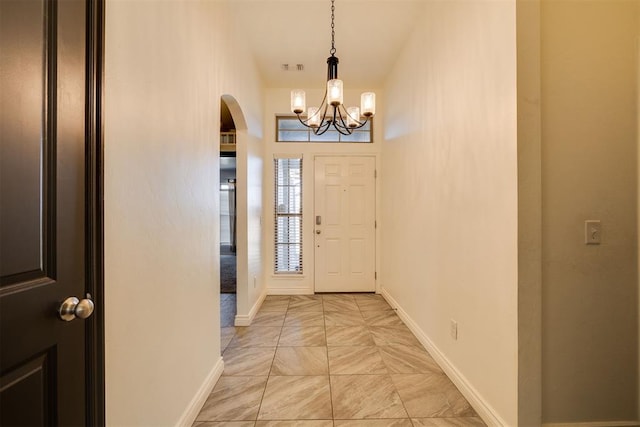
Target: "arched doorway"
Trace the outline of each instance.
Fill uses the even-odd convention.
[[[246,178],[247,164],[246,148],[243,150],[243,139],[247,131],[247,124],[243,113],[236,99],[230,95],[223,95],[221,99],[220,120],[220,186],[219,190],[220,200],[220,287],[220,307],[222,334],[222,352],[233,335],[233,329],[239,306],[248,299],[248,278],[247,267],[248,263],[247,232],[245,224],[247,216],[247,202]]]
[[[229,108],[223,97],[220,103],[220,143],[219,147],[220,159],[219,175],[220,231],[220,293],[221,327],[226,328],[233,327],[237,310],[237,231],[236,175],[237,171],[236,163],[237,147],[236,126]]]

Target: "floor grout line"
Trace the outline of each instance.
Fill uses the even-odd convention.
[[[412,417],[407,409],[406,402],[400,395],[398,387],[392,378],[392,373],[389,363],[394,362],[393,353],[390,358],[385,359],[382,354],[382,347],[410,346],[408,344],[399,342],[397,343],[393,342],[393,335],[388,339],[389,330],[396,328],[406,327],[406,325],[377,325],[383,329],[379,329],[379,340],[375,340],[371,329],[376,327],[375,323],[377,318],[382,317],[389,317],[383,313],[381,316],[370,316],[371,322],[364,315],[365,312],[371,312],[388,311],[380,308],[374,308],[375,304],[367,304],[367,300],[377,301],[377,298],[360,298],[361,304],[358,304],[359,299],[353,296],[344,300],[356,302],[357,312],[364,323],[355,325],[348,324],[344,325],[339,322],[350,323],[348,319],[344,318],[332,316],[332,323],[338,322],[337,324],[327,325],[327,313],[339,312],[340,304],[337,302],[329,307],[332,309],[326,312],[325,305],[329,300],[325,301],[325,296],[323,295],[319,298],[310,298],[306,301],[320,301],[321,311],[314,311],[312,307],[318,306],[314,303],[309,304],[311,310],[305,311],[304,307],[298,310],[299,305],[292,310],[290,308],[293,300],[291,297],[287,298],[286,308],[282,316],[282,322],[278,325],[255,325],[253,326],[279,328],[276,341],[274,346],[264,346],[260,342],[256,345],[252,344],[253,339],[249,340],[250,345],[234,347],[240,349],[247,349],[253,347],[274,347],[274,351],[269,364],[269,368],[266,376],[262,375],[246,375],[253,377],[266,377],[257,408],[255,420],[246,420],[255,426],[260,422],[273,421],[277,420],[260,420],[259,417],[262,411],[267,393],[266,393],[270,379],[277,377],[300,376],[298,377],[325,376],[323,375],[296,374],[294,375],[274,375],[274,367],[279,348],[324,347],[326,376],[328,383],[328,398],[331,416],[330,420],[326,418],[318,420],[331,421],[331,424],[335,427],[337,421],[343,421],[336,418],[334,403],[334,389],[331,377],[358,376],[385,377],[391,382],[394,392],[403,408],[406,418],[374,418],[380,421],[385,420],[406,420],[403,425],[411,425],[413,426],[420,425],[413,421],[417,418],[431,418],[435,419],[444,418],[453,418],[458,419],[462,423],[462,419],[469,419],[469,424],[463,425],[481,425],[480,419],[476,417],[471,417],[461,414],[457,416],[439,417]],[[380,374],[365,372],[355,373],[332,373],[329,350],[331,348],[339,348],[346,347],[355,348],[359,347],[368,348],[375,347],[375,353],[382,362],[381,366],[387,371],[385,374]],[[280,342],[288,317],[294,313],[321,313],[324,342],[324,345],[307,345],[302,333],[299,339],[301,341],[291,341],[300,343],[303,345],[281,345]],[[373,345],[355,345],[353,344],[329,345],[328,330],[329,326],[350,328],[362,326],[373,342]],[[427,373],[424,367],[416,368],[416,372],[396,372],[396,374],[405,375],[426,375]],[[303,330],[312,326],[305,326],[305,321],[303,320],[291,326],[293,332],[295,328]],[[307,419],[291,418],[282,418],[281,421],[287,420],[296,421],[296,425],[307,425],[303,422]],[[238,332],[234,332],[226,347],[221,348],[221,353],[225,352],[236,337]],[[366,416],[354,418],[351,421],[365,420]],[[235,374],[234,377],[244,377],[244,375],[239,374]],[[288,359],[282,359],[282,363],[288,363]],[[301,297],[300,301],[304,304],[305,299]],[[388,310],[396,315],[394,311]],[[340,301],[340,299],[335,299],[335,301]],[[315,316],[309,316],[310,319]],[[242,420],[234,420],[239,422]],[[379,426],[383,424],[375,424]]]

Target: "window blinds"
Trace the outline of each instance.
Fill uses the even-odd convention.
[[[275,234],[275,262],[274,269],[275,273],[287,273],[302,274],[302,158],[274,158],[275,172]]]

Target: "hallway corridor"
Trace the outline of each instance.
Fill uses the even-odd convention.
[[[268,296],[250,327],[222,327],[222,347],[225,370],[198,416],[194,427],[234,426],[239,427],[292,426],[308,427],[355,426],[388,427],[431,426],[481,426],[485,425],[468,403],[382,297],[371,294],[326,294],[309,296]]]

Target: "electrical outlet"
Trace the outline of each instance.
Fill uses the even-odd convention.
[[[451,337],[455,340],[457,340],[458,332],[458,325],[456,321],[452,319],[450,321],[450,333]]]
[[[601,224],[600,220],[585,220],[585,244],[594,245],[601,244]]]

